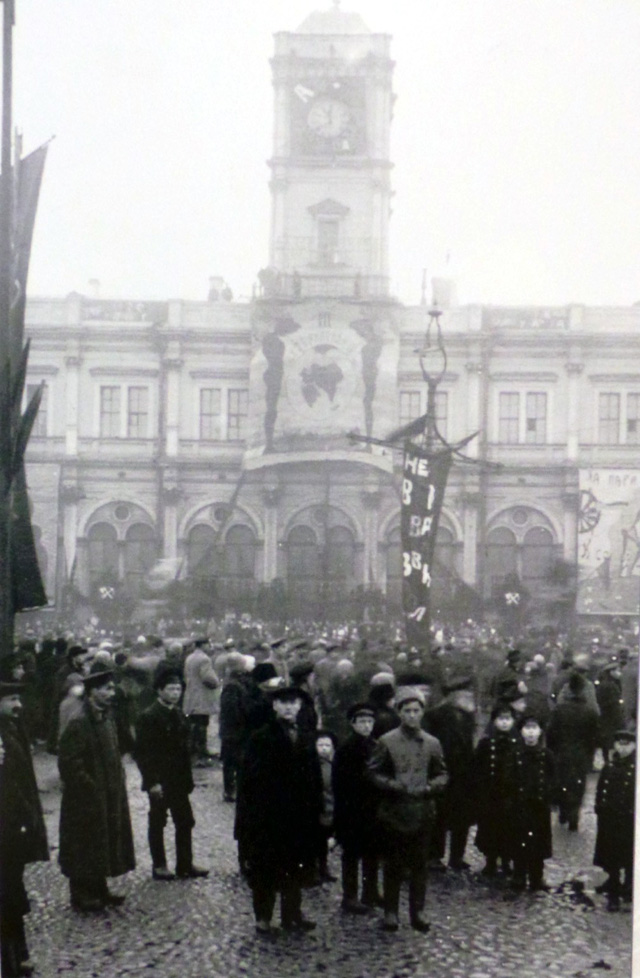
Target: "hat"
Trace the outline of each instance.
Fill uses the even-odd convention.
[[[513,715],[511,704],[507,699],[499,699],[494,705],[491,711],[490,718],[493,722],[497,716],[506,713]]]
[[[251,673],[252,678],[258,683],[262,683],[277,677],[277,671],[273,663],[266,662],[256,664]]]
[[[272,701],[292,701],[297,699],[301,699],[301,692],[296,686],[288,685],[279,685],[269,691],[270,697]]]
[[[415,687],[409,686],[399,687],[396,693],[395,700],[395,707],[399,710],[406,702],[417,701],[423,709],[425,705],[425,698],[421,691]]]
[[[635,742],[636,738],[635,732],[627,729],[622,729],[615,732],[613,736],[613,741],[631,742]]]
[[[393,674],[394,673],[381,671],[373,675],[370,681],[370,687],[383,686],[395,686],[395,678]]]
[[[519,660],[522,656],[521,650],[517,649],[510,649],[507,654],[507,660],[510,662]]]
[[[170,683],[178,683],[183,685],[183,678],[180,670],[170,663],[166,662],[160,662],[156,669],[154,674],[153,685],[155,691],[163,689]]]
[[[295,684],[303,682],[314,670],[314,663],[306,661],[297,663],[290,667],[289,674],[291,681]]]
[[[398,684],[401,686],[412,686],[431,685],[431,681],[428,676],[420,672],[408,672],[402,673],[398,676]]]
[[[347,711],[347,719],[351,722],[361,716],[375,718],[375,710],[370,703],[362,702],[350,705]]]
[[[113,669],[107,667],[100,661],[92,663],[88,674],[83,679],[86,691],[94,688],[98,688],[113,680],[114,674]]]
[[[443,691],[445,695],[455,692],[465,690],[470,690],[472,687],[472,681],[470,677],[461,677],[451,680],[443,685]]]
[[[68,647],[66,651],[67,659],[70,661],[76,657],[80,655],[85,655],[88,650],[84,647],[78,644],[75,644]]]
[[[15,658],[12,654],[3,656],[0,660],[0,698],[18,694],[25,688],[25,684],[14,680],[12,675],[12,671],[15,666]]]

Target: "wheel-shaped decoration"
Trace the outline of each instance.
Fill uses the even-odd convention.
[[[591,491],[583,489],[580,493],[579,503],[578,524],[578,533],[584,533],[589,532],[595,528],[599,522],[601,515],[597,499]]]

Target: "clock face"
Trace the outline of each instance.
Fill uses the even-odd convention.
[[[293,154],[304,156],[325,156],[362,155],[366,153],[366,100],[364,79],[345,77],[329,80],[304,77],[292,85],[290,99],[291,129],[291,146]]]
[[[351,112],[345,104],[336,100],[327,98],[320,98],[315,101],[310,110],[307,117],[307,124],[312,131],[320,136],[327,138],[336,137],[346,131],[351,119]]]

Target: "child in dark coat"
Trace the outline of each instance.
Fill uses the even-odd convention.
[[[481,874],[488,877],[496,877],[498,858],[500,858],[502,871],[508,874],[515,852],[515,847],[512,829],[515,798],[513,774],[519,739],[515,729],[515,719],[508,702],[498,702],[492,711],[489,731],[479,742],[474,753],[473,768],[473,780],[477,819],[476,846],[486,857],[486,864]]]
[[[609,878],[597,888],[598,892],[608,892],[609,910],[619,910],[620,897],[631,900],[633,883],[635,779],[635,734],[622,729],[613,735],[613,750],[599,777],[596,791],[595,810],[598,821],[594,860],[594,864],[604,869]],[[624,870],[624,885],[621,881],[621,870]]]
[[[318,852],[318,873],[320,882],[335,882],[336,877],[331,874],[328,865],[329,840],[333,834],[334,824],[334,797],[332,772],[336,746],[336,740],[332,733],[321,730],[316,732],[315,741],[320,767],[322,782],[322,808],[319,817]]]
[[[542,729],[536,714],[526,710],[520,731],[521,739],[514,757],[515,764],[514,777],[515,798],[513,823],[515,848],[513,888],[524,889],[528,878],[531,891],[548,889],[543,878],[544,860],[552,856],[551,811],[551,798],[554,779],[554,762],[552,753],[541,744]]]

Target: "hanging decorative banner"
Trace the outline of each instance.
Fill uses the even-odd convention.
[[[452,457],[450,452],[429,454],[407,441],[404,448],[401,500],[402,584],[403,609],[405,614],[407,642],[420,649],[428,649],[430,645],[430,607],[433,559],[438,525]]]

